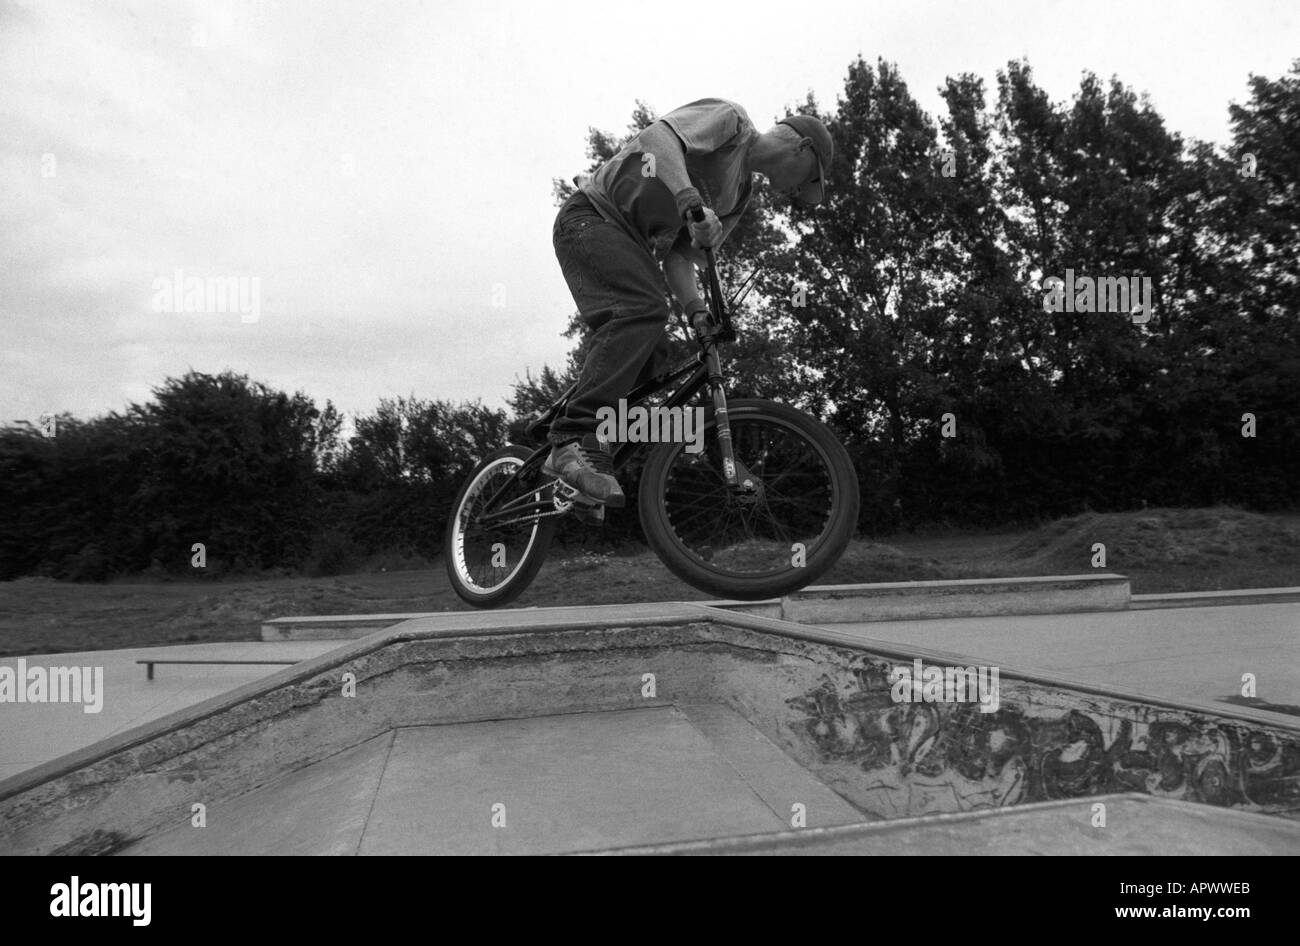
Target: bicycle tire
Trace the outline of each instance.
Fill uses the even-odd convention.
[[[675,575],[698,589],[726,598],[755,600],[788,594],[811,583],[836,564],[856,530],[860,502],[858,478],[849,455],[831,431],[821,421],[786,405],[759,399],[735,399],[727,405],[738,460],[744,463],[742,434],[746,425],[769,424],[798,436],[822,461],[831,499],[822,531],[806,543],[804,564],[795,566],[793,554],[783,567],[775,567],[753,574],[728,569],[688,548],[673,520],[675,514],[669,480],[675,467],[683,462],[685,443],[663,443],[651,449],[640,479],[638,507],[642,529],[653,551]],[[705,443],[716,443],[714,413],[711,405],[705,412]],[[733,502],[720,490],[721,502]],[[718,484],[723,484],[721,474],[713,470]]]
[[[485,493],[493,479],[502,479],[518,469],[534,452],[524,446],[508,445],[487,455],[467,477],[453,503],[444,536],[445,567],[452,588],[462,600],[477,608],[494,608],[513,601],[529,586],[544,562],[557,527],[557,516],[546,516],[512,530],[500,530],[496,537],[502,544],[508,570],[491,584],[481,584],[475,577],[476,565],[470,562],[470,556],[480,557],[478,546],[484,539],[469,536],[468,517],[473,510],[466,507]],[[539,481],[536,487],[519,489],[521,494],[534,492],[538,500],[551,497],[551,488]],[[491,530],[483,530],[485,538],[493,538]],[[488,542],[488,552],[496,555],[492,547],[494,543]]]

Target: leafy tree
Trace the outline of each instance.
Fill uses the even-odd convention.
[[[143,516],[156,509],[149,521],[153,553],[166,569],[186,569],[194,543],[204,543],[209,561],[231,568],[262,568],[299,563],[309,547],[317,485],[315,477],[320,413],[304,394],[288,395],[229,372],[214,376],[193,372],[155,388],[153,402],[134,409],[146,427],[147,473],[131,503]]]
[[[481,457],[506,441],[506,417],[504,412],[488,409],[479,402],[456,404],[444,401],[426,401],[413,397],[381,400],[375,413],[356,418],[356,432],[340,465],[340,480],[350,496],[342,514],[352,540],[366,552],[397,550],[432,557],[438,555],[448,512],[461,483]]]

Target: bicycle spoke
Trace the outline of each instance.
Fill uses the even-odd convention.
[[[668,476],[664,500],[670,529],[685,550],[708,566],[731,575],[763,575],[787,569],[799,543],[807,552],[829,528],[833,497],[824,458],[798,431],[768,419],[731,418],[735,458],[759,483],[757,491],[739,492],[729,487],[720,473],[722,463],[716,440],[711,440],[704,455],[677,454]]]

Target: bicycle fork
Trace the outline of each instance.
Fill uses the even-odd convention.
[[[707,344],[705,352],[705,367],[715,415],[715,428],[722,464],[724,477],[730,490],[735,492],[752,493],[759,489],[759,481],[735,456],[727,404],[725,385],[716,343]]]

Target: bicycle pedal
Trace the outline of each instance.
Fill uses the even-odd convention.
[[[553,504],[558,512],[563,513],[573,512],[576,518],[588,524],[603,524],[605,520],[605,505],[594,502],[574,487],[558,479],[550,482],[553,487]]]
[[[574,487],[559,479],[555,479],[551,483],[553,490],[553,503],[556,509],[562,513],[570,511],[579,500],[582,494]]]

